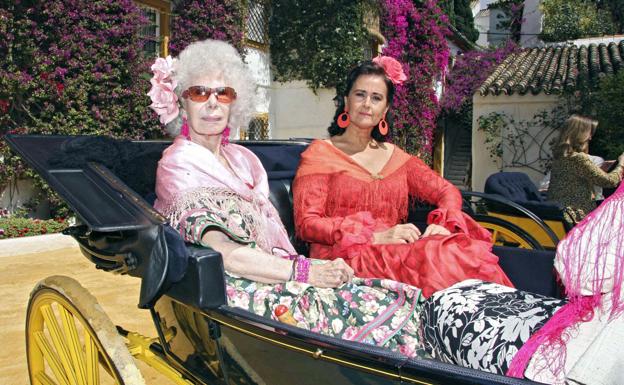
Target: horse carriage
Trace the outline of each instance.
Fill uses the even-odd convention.
[[[114,325],[89,293],[73,279],[57,276],[45,278],[34,287],[28,306],[26,325],[27,358],[31,384],[139,384],[144,382],[132,358],[143,360],[177,384],[528,384],[528,380],[516,379],[426,359],[412,359],[375,346],[328,337],[256,315],[227,305],[222,257],[217,251],[185,244],[180,236],[152,206],[156,166],[162,152],[171,142],[164,141],[118,142],[108,138],[63,136],[7,135],[7,142],[67,203],[77,216],[77,225],[66,230],[78,243],[82,252],[98,269],[117,274],[125,274],[142,279],[138,307],[149,311],[158,334],[157,338],[148,338]],[[301,153],[309,143],[305,141],[240,141],[257,155],[268,172],[271,198],[299,251],[305,253],[306,245],[295,241],[290,187]],[[529,248],[494,246],[501,265],[517,288],[549,296],[559,296],[553,270],[554,251]],[[488,228],[503,232],[520,243],[530,240],[522,229],[487,215],[488,200],[498,205],[509,204],[505,199],[477,193],[466,193],[465,210]],[[410,215],[417,224],[424,208]],[[536,216],[528,212],[538,226],[545,226]]]

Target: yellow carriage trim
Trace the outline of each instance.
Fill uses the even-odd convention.
[[[538,226],[538,224],[530,218],[504,214],[498,212],[488,211],[487,215],[499,218],[509,222],[521,228],[529,234],[545,248],[554,249],[556,246],[546,232]],[[565,237],[566,233],[563,223],[564,222],[552,220],[544,220],[544,222],[555,234],[559,239],[563,239]],[[503,241],[505,240],[504,236],[502,233]],[[508,239],[513,241],[513,239],[506,238]]]

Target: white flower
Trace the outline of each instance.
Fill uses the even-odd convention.
[[[335,334],[337,334],[341,332],[343,328],[343,322],[339,319],[335,319],[331,322],[331,326]]]

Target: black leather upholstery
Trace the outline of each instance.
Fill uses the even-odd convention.
[[[511,247],[494,246],[493,251],[499,258],[499,263],[510,279],[518,289],[547,296],[560,298],[563,293],[561,293],[555,279],[554,266],[554,262],[555,252],[548,250],[533,250]]]
[[[491,175],[487,178],[484,189],[485,194],[494,194],[502,196],[526,208],[534,213],[542,219],[557,220],[562,220],[562,208],[558,203],[544,199],[534,184],[526,174],[519,172],[500,172]],[[495,209],[507,210],[498,207]]]

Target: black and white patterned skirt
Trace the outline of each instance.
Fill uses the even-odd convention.
[[[521,291],[497,284],[484,282],[479,280],[466,280],[433,294],[424,304],[421,314],[421,326],[422,340],[425,350],[434,358],[445,362],[499,374],[505,374],[514,356],[531,335],[541,328],[566,301]]]

